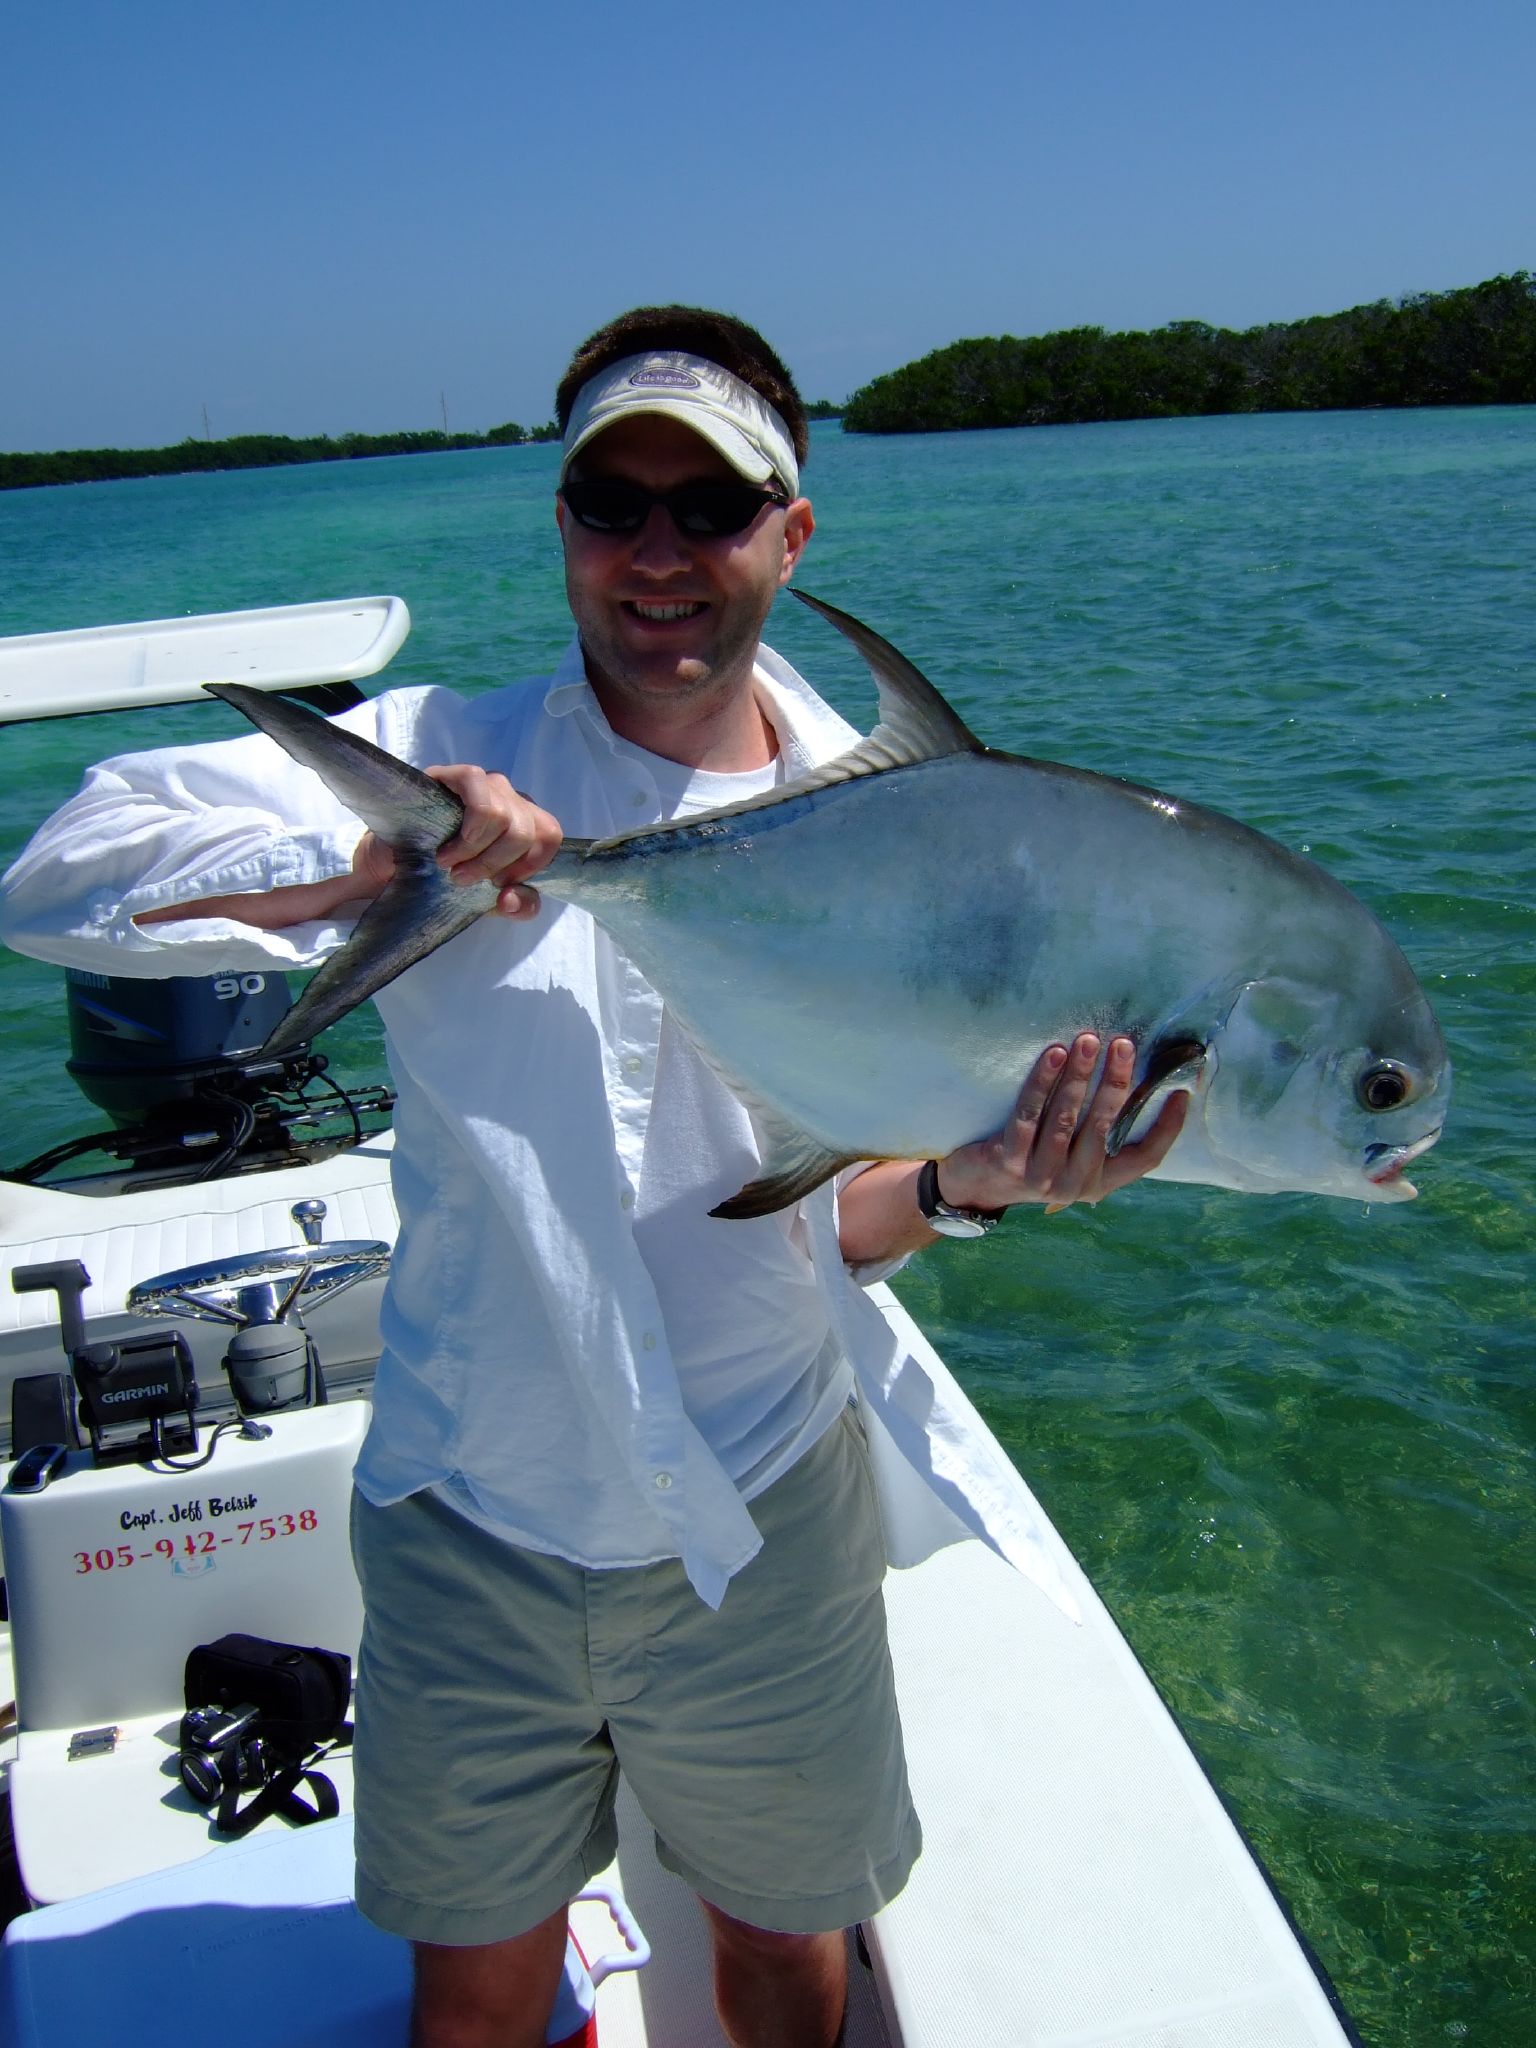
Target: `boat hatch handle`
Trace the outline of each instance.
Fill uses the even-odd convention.
[[[45,1489],[61,1471],[68,1454],[67,1446],[59,1443],[34,1445],[16,1461],[7,1481],[7,1490],[17,1494],[37,1493]]]
[[[274,1304],[268,1296],[260,1321],[281,1321],[293,1309],[306,1310],[366,1278],[386,1272],[391,1259],[391,1246],[376,1240],[341,1240],[323,1245],[304,1245],[231,1256],[159,1275],[131,1288],[125,1306],[134,1313],[149,1316],[184,1317],[244,1327],[252,1319],[242,1297],[262,1299],[257,1283],[270,1282],[286,1289]]]

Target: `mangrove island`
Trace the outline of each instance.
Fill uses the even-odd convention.
[[[1114,333],[1087,326],[1024,339],[1007,336],[959,341],[875,379],[855,393],[844,412],[844,432],[928,432],[1219,414],[1536,402],[1536,279],[1522,271],[1460,289],[1362,305],[1344,312],[1235,331],[1187,320],[1149,331]]]

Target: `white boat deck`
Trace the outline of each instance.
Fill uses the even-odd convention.
[[[850,2048],[944,2048],[985,2040],[1009,2048],[1335,2048],[1347,2039],[1281,1908],[1145,1675],[1081,1572],[1061,1553],[1085,1620],[1077,1627],[988,1550],[967,1542],[887,1581],[892,1647],[926,1849],[906,1892],[866,1930],[875,1975],[858,1966]],[[300,1194],[321,1193],[332,1206],[325,1236],[393,1236],[386,1141],[304,1173],[220,1182],[199,1193],[193,1216],[185,1193],[135,1195],[119,1203],[6,1190],[4,1264],[81,1256],[96,1281],[87,1310],[111,1325],[130,1282],[194,1260],[295,1240],[288,1206]],[[654,1862],[648,1830],[625,1794],[618,1874],[656,1953],[642,1973],[606,1982],[598,2006],[605,2048],[722,2048],[709,1997],[705,1934],[692,1898]],[[219,1999],[240,2001],[218,1958],[245,1950],[218,1918],[206,1955],[177,1992],[186,2038],[218,2038],[223,2048],[294,2048],[254,2010],[220,2012]],[[91,1971],[90,1901],[69,1891],[129,1874],[133,1861],[77,1856],[75,1878],[34,1888],[66,1902],[17,1924],[10,1941],[44,1957],[53,1930],[72,1982]],[[207,1858],[210,1871],[232,1850],[212,1850],[207,1816],[166,1803],[166,1715],[142,1728],[155,1816],[136,1867]],[[0,1362],[18,1370],[58,1369],[47,1297],[14,1297],[0,1289]],[[391,2018],[372,2007],[373,2048],[404,2042],[403,2008]],[[269,1837],[291,1859],[307,1840],[273,1821],[241,1851]],[[149,1892],[118,1909],[166,1925]],[[916,1346],[924,1342],[883,1289],[882,1305]],[[37,2034],[51,2048],[86,2036]],[[118,2010],[134,1992],[117,1981]],[[145,1997],[164,1990],[150,1970]],[[297,1616],[291,1638],[311,1641]],[[212,2003],[195,2012],[199,1983]]]

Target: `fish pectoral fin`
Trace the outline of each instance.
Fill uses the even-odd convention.
[[[312,1039],[408,968],[461,932],[493,906],[498,891],[492,882],[458,886],[430,858],[406,861],[378,897],[364,910],[350,939],[315,974],[296,1003],[261,1048],[259,1056],[272,1057]]]
[[[1145,1070],[1111,1129],[1106,1142],[1106,1156],[1113,1157],[1129,1140],[1141,1115],[1154,1096],[1160,1092],[1171,1092],[1181,1085],[1193,1085],[1201,1075],[1209,1050],[1205,1042],[1191,1035],[1160,1038],[1150,1049]]]
[[[447,788],[364,738],[330,722],[316,712],[247,685],[205,684],[205,691],[229,703],[303,765],[317,774],[333,794],[392,848],[431,854],[457,831],[464,815],[461,802]]]
[[[770,1139],[763,1173],[731,1198],[709,1211],[712,1216],[734,1221],[772,1214],[805,1198],[843,1168],[856,1162],[860,1155],[835,1152],[776,1116],[770,1120],[758,1117]]]
[[[879,692],[880,721],[875,730],[854,749],[820,771],[832,781],[959,753],[987,751],[934,685],[898,649],[858,619],[802,591],[790,593],[830,622],[853,643],[871,670]]]

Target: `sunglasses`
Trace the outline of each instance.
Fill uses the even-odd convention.
[[[561,485],[559,493],[578,524],[593,532],[615,535],[635,534],[644,526],[654,505],[663,505],[678,531],[686,537],[705,539],[732,536],[747,529],[767,505],[782,507],[790,502],[782,492],[761,489],[742,483],[707,481],[685,484],[667,492],[653,492],[635,483],[614,479],[570,480]]]

